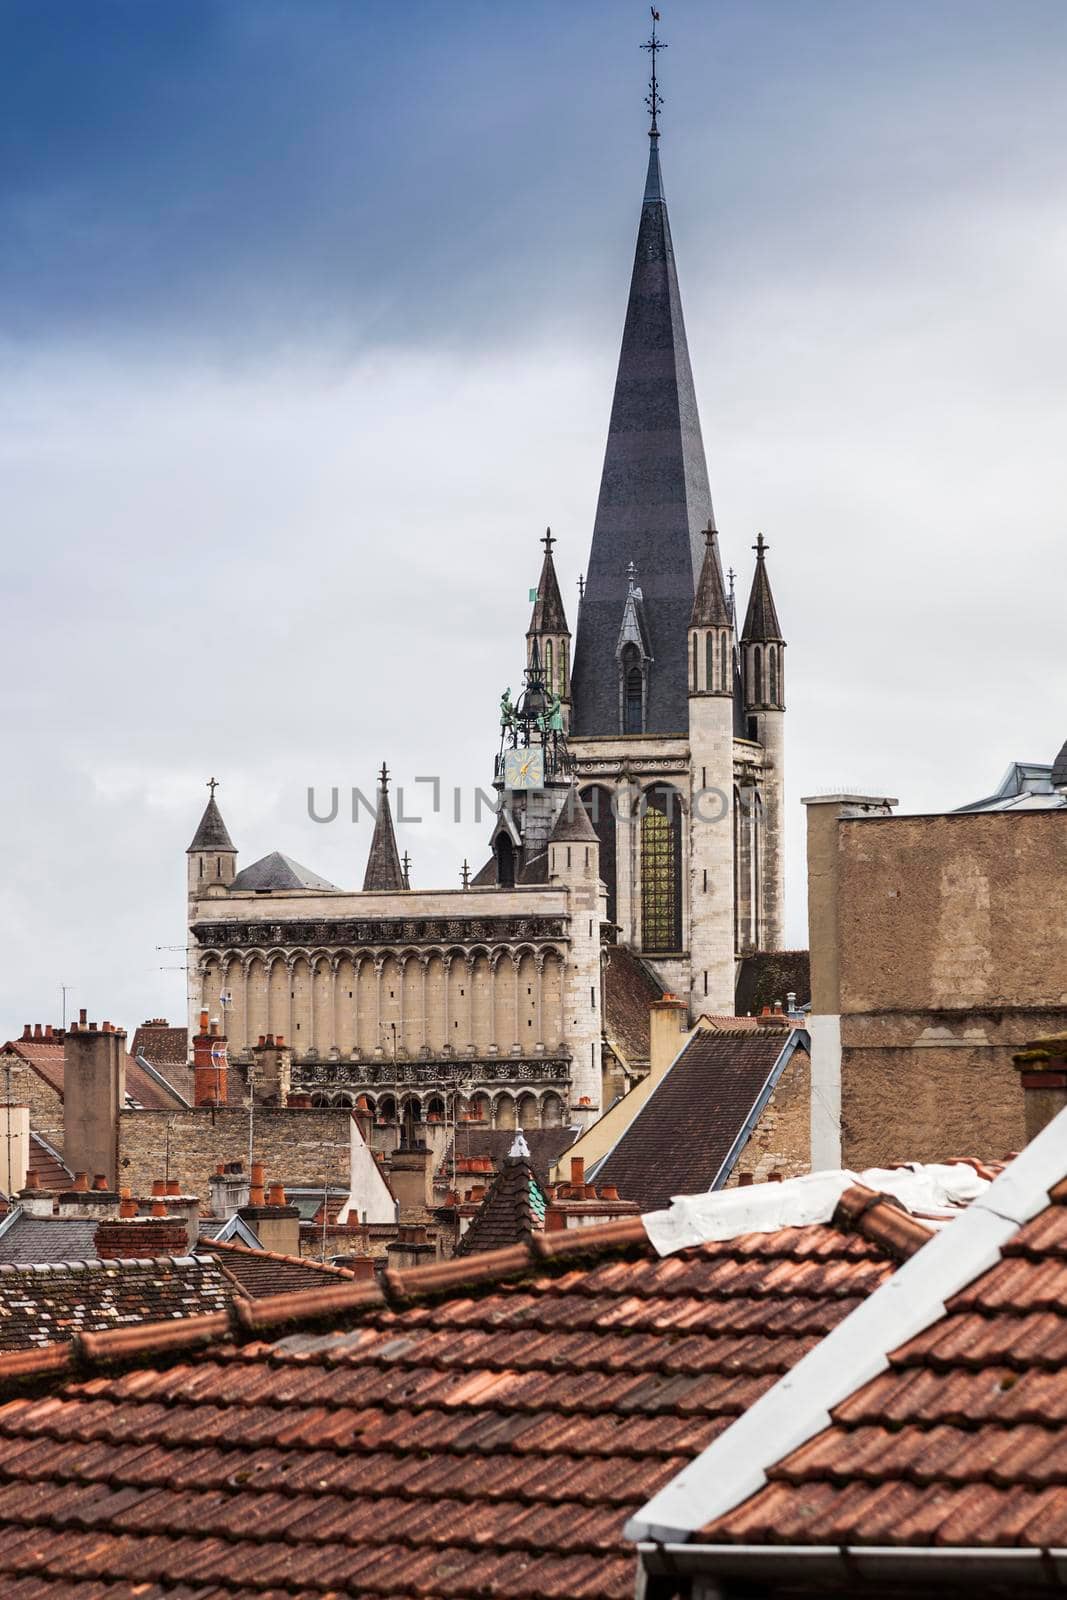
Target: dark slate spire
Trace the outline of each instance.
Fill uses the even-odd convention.
[[[396,841],[388,794],[388,770],[384,762],[379,775],[378,803],[374,829],[363,885],[363,891],[401,891],[406,887]]]
[[[549,528],[542,540],[545,550],[545,554],[535,603],[527,636],[541,635],[570,636],[552,555],[552,547],[555,541]]]
[[[658,131],[654,125],[632,278],[584,596],[578,625],[572,681],[572,731],[585,736],[619,732],[618,625],[627,597],[627,563],[633,558],[641,571],[646,625],[654,664],[649,673],[645,732],[682,733],[687,729],[687,632],[694,599],[694,578],[703,557],[702,530],[712,517],[711,499],[659,158]]]
[[[705,533],[705,551],[690,621],[692,627],[714,626],[719,627],[732,627],[733,620],[726,592],[720,557],[717,532],[709,520]]]
[[[190,854],[200,852],[227,852],[236,853],[236,848],[231,839],[214,797],[217,781],[212,778],[207,785],[211,789],[210,797],[193,839],[186,853]]]
[[[741,638],[743,642],[784,642],[777,616],[766,567],[765,552],[769,548],[760,532],[754,547],[757,555],[756,567],[744,625]]]
[[[532,1165],[528,1148],[520,1130],[502,1168],[494,1178],[482,1203],[456,1248],[456,1256],[463,1256],[528,1242],[534,1234],[543,1232],[547,1199]]]

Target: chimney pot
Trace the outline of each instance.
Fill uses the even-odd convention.
[[[583,1188],[585,1182],[584,1157],[571,1157],[570,1164],[570,1181],[573,1188]]]
[[[154,1197],[160,1197],[165,1195],[166,1191],[166,1183],[164,1179],[159,1178],[152,1181],[151,1188],[151,1195]]]
[[[28,1170],[26,1177],[26,1181],[24,1187],[31,1190],[36,1190],[40,1188],[38,1173],[34,1170]]]
[[[136,1217],[138,1213],[138,1209],[137,1202],[130,1197],[130,1193],[127,1188],[124,1192],[120,1201],[119,1214],[120,1218],[125,1219]]]
[[[286,1199],[283,1184],[280,1182],[272,1182],[269,1187],[267,1203],[271,1206],[282,1207],[286,1206]]]
[[[166,1195],[171,1196],[179,1196],[181,1193],[181,1187],[177,1179],[166,1180],[165,1191]]]
[[[753,1185],[753,1173],[750,1171],[742,1171],[739,1176],[739,1187],[746,1187]]]
[[[75,1173],[73,1188],[80,1192],[84,1192],[88,1190],[89,1186],[88,1173],[84,1171],[79,1171]]]
[[[79,1024],[84,1027],[86,1024],[87,1016],[87,1012],[85,1008],[81,1008],[79,1012]]]
[[[33,1036],[34,1040],[41,1040],[43,1037],[42,1027],[40,1023],[36,1023],[34,1026]]]
[[[101,1191],[106,1192],[109,1188],[106,1174],[94,1174],[93,1184],[92,1186],[94,1191]]]
[[[150,1213],[151,1217],[165,1217],[168,1213],[163,1199],[152,1199]]]
[[[53,1029],[52,1025],[45,1025],[45,1040],[52,1040],[53,1036]]]
[[[202,1009],[199,1016],[199,1026],[201,1035],[205,1035],[208,1030],[208,1010]]]
[[[768,1176],[768,1181],[771,1182],[781,1183],[783,1180],[783,1174],[779,1171],[772,1171]]]
[[[284,1040],[283,1036],[279,1034],[280,1035],[276,1035],[275,1041],[277,1048],[282,1048],[284,1045]]]
[[[25,1023],[22,1036],[22,1040],[30,1040],[32,1036],[32,1029],[30,1023]]]
[[[613,1185],[604,1185],[600,1191],[602,1199],[608,1201],[617,1201],[619,1197],[617,1186]]]
[[[262,1034],[258,1036],[258,1044],[260,1048],[264,1047],[266,1044],[266,1036]]]

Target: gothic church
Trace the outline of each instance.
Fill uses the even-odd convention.
[[[249,1060],[256,1040],[271,1034],[291,1052],[293,1085],[335,1102],[365,1095],[380,1119],[484,1117],[499,1126],[592,1122],[603,1108],[604,962],[687,998],[690,1012],[732,1013],[739,957],[782,947],[784,648],[760,535],[744,625],[738,630],[732,583],[724,579],[685,331],[653,114],[648,168],[591,549],[572,640],[548,536],[527,639],[523,690],[514,704],[505,695],[494,781],[502,798],[485,867],[456,889],[413,889],[398,854],[384,771],[363,890],[341,890],[276,852],[238,872],[237,855],[213,793],[188,852],[189,1024],[204,1005],[223,1021],[232,1060]]]

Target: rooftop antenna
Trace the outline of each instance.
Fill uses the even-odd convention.
[[[650,53],[651,65],[649,92],[645,99],[645,103],[650,113],[651,123],[649,131],[650,137],[658,137],[658,111],[662,108],[663,100],[658,91],[657,58],[658,51],[668,48],[666,44],[657,37],[656,27],[660,20],[660,12],[651,7],[652,25],[651,38],[640,47]]]

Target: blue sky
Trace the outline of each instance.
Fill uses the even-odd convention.
[[[401,777],[434,770],[464,785],[489,778],[498,690],[516,677],[540,532],[551,521],[568,597],[588,548],[645,162],[645,5],[437,3],[7,0],[0,21],[0,456],[8,670],[0,696],[13,762],[1,805],[10,861],[0,911],[17,936],[0,1001],[0,1034],[57,1016],[59,982],[92,1010],[128,1021],[181,1008],[180,958],[154,950],[182,940],[184,854],[211,770],[244,862],[279,847],[340,883],[360,881],[367,830],[308,822],[306,785],[365,784],[384,755]],[[954,805],[990,790],[1011,758],[1049,759],[1067,734],[1059,637],[1063,582],[1067,233],[1067,10],[1060,4],[874,4],[864,0],[681,0],[663,9],[663,163],[716,508],[726,554],[747,578],[755,530],[763,528],[789,650],[790,939],[804,943],[802,793],[850,784],[899,795],[906,809]],[[408,833],[417,883],[450,883],[485,831],[436,821]]]

